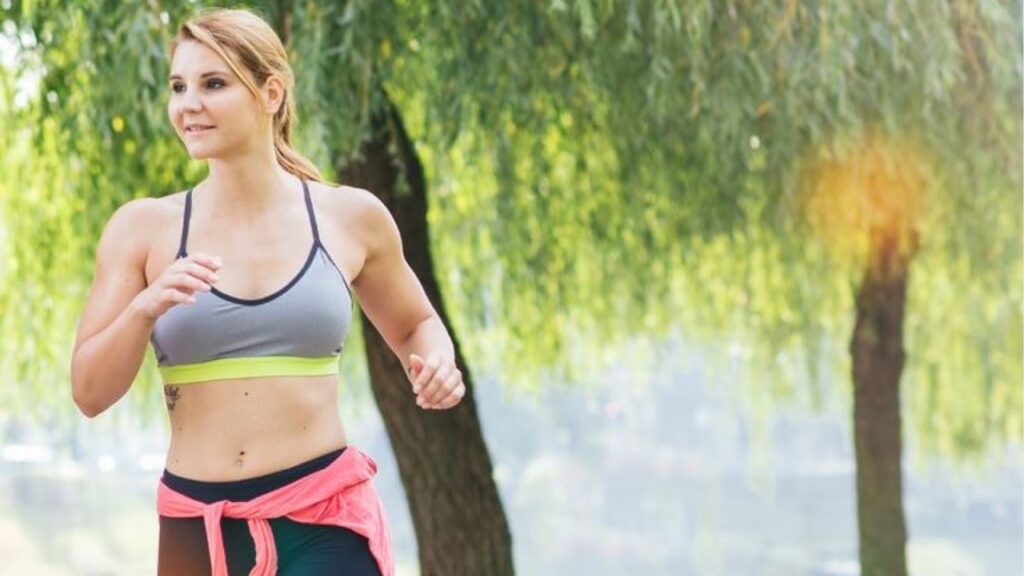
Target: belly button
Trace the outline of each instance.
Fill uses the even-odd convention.
[[[238,457],[235,461],[235,465],[238,467],[242,467],[244,465],[244,461],[245,451],[240,451]]]

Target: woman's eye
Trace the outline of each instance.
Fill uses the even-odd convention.
[[[206,89],[218,89],[227,85],[223,80],[217,79],[211,79],[206,82]],[[171,90],[173,93],[180,94],[185,92],[185,83],[175,83],[171,85]]]

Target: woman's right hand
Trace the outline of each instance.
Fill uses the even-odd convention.
[[[195,302],[194,293],[198,291],[207,292],[217,281],[216,271],[221,267],[221,259],[201,253],[196,253],[178,259],[167,267],[156,280],[135,297],[135,305],[144,315],[154,321],[176,304],[190,304]]]

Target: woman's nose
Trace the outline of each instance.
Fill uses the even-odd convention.
[[[201,108],[202,104],[198,94],[195,90],[188,89],[179,97],[179,105],[182,110],[191,111],[197,110]]]

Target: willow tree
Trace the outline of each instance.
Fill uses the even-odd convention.
[[[410,260],[439,310],[446,310],[476,371],[529,384],[620,361],[601,353],[620,339],[683,329],[690,338],[727,339],[760,375],[747,395],[787,397],[809,374],[813,389],[838,367],[851,373],[862,568],[865,574],[904,574],[906,533],[901,502],[901,384],[910,386],[910,412],[923,450],[973,455],[1020,432],[1021,264],[1020,4],[977,0],[926,1],[648,2],[581,0],[541,3],[352,0],[345,2],[277,2],[262,6],[294,48],[305,117],[304,149],[349,182],[368,184],[396,213]],[[190,172],[158,117],[163,38],[189,6],[96,2],[70,8],[54,3],[32,12],[22,4],[10,14],[42,44],[23,47],[45,64],[44,88],[11,128],[34,134],[33,143],[5,151],[4,188],[34,192],[4,199],[5,213],[41,215],[14,225],[20,282],[0,295],[0,303],[33,302],[5,321],[5,341],[19,341],[22,351],[4,366],[44,368],[29,381],[40,384],[64,350],[40,337],[66,325],[78,294],[40,297],[40,289],[66,278],[75,287],[87,273],[78,261],[113,205],[128,196],[175,188]],[[466,525],[497,503],[472,402],[444,417],[396,408],[394,395],[404,378],[364,323],[371,378],[408,489],[424,573],[511,572],[504,521]],[[488,544],[452,549],[461,533]],[[82,182],[104,199],[86,203]],[[431,499],[428,485],[446,496]]]
[[[913,382],[914,417],[925,447],[971,455],[1020,433],[1021,274],[1020,6],[996,2],[922,2],[649,3],[582,1],[542,4],[477,1],[466,4],[378,2],[371,8],[351,2],[335,11],[320,5],[305,35],[328,38],[321,66],[363,72],[336,76],[336,123],[372,127],[349,175],[411,191],[410,204],[424,198],[418,149],[432,157],[440,196],[438,253],[457,273],[461,332],[474,334],[470,354],[507,376],[508,357],[531,380],[553,365],[570,375],[583,355],[618,337],[678,327],[743,337],[753,362],[776,367],[778,394],[793,384],[779,355],[795,351],[813,376],[830,355],[851,374],[862,573],[906,574],[902,481],[901,379]],[[950,309],[951,292],[974,304]],[[956,409],[942,399],[953,395],[963,398]],[[846,340],[848,353],[827,343]],[[466,179],[450,185],[452,172]]]

